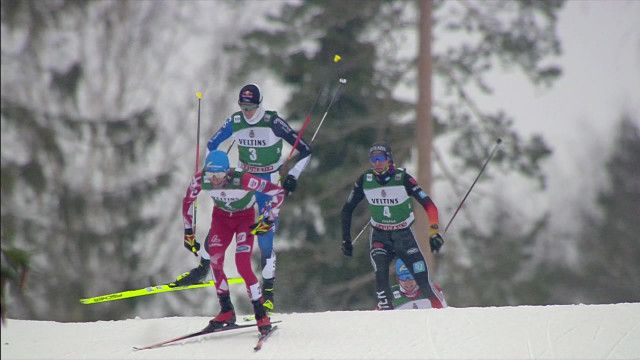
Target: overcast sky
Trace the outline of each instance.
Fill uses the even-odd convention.
[[[558,28],[564,51],[559,61],[563,69],[563,76],[549,89],[536,89],[527,83],[523,77],[513,74],[497,74],[494,80],[497,86],[495,95],[490,99],[516,117],[517,126],[527,132],[542,132],[553,145],[562,147],[563,143],[574,141],[586,130],[606,131],[624,109],[640,116],[640,1],[568,1],[561,13]]]
[[[495,178],[495,188],[510,197],[521,199],[521,211],[536,211],[546,208],[552,211],[551,224],[557,228],[567,228],[566,224],[578,221],[578,209],[591,203],[595,191],[605,183],[606,174],[599,170],[612,145],[613,130],[623,111],[633,115],[636,121],[640,121],[640,1],[574,1],[566,2],[560,14],[558,27],[563,53],[558,60],[563,72],[561,77],[549,88],[536,88],[522,75],[515,72],[496,71],[489,81],[495,88],[492,96],[483,98],[479,103],[486,109],[501,109],[514,118],[516,128],[525,136],[535,133],[542,134],[553,151],[553,156],[544,164],[548,182],[548,190],[536,197],[526,191],[531,188],[516,185],[509,179]]]
[[[623,109],[633,111],[636,115],[640,113],[640,1],[570,1],[560,16],[559,29],[564,51],[561,61],[563,68],[563,76],[553,88],[547,91],[529,91],[520,96],[515,92],[503,92],[500,97],[505,99],[505,105],[513,110],[522,120],[522,127],[533,130],[540,128],[553,140],[562,141],[567,131],[576,129],[585,124],[591,124],[596,130],[605,130]]]

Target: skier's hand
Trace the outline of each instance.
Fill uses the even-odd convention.
[[[297,184],[297,179],[292,175],[287,175],[283,182],[282,187],[286,190],[287,194],[294,192],[296,188]]]
[[[443,239],[439,233],[438,226],[437,224],[434,224],[430,226],[429,233],[429,240],[431,251],[432,253],[436,253],[440,251],[440,249],[444,243]]]
[[[353,246],[351,240],[345,240],[342,242],[342,246],[341,248],[344,255],[348,257],[352,257],[353,253]]]
[[[273,225],[275,221],[270,220],[269,218],[262,215],[261,215],[256,223],[250,226],[251,232],[251,234],[256,235],[261,235],[269,232],[273,226]]]
[[[200,244],[196,239],[192,229],[185,229],[184,242],[184,247],[191,252],[196,256],[198,256],[198,252],[200,248]]]

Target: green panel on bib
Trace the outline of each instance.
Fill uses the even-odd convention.
[[[218,189],[211,187],[213,186],[202,177],[202,189],[208,192],[216,206],[226,211],[233,212],[246,209],[254,205],[255,199],[253,191],[248,191],[243,189],[241,183],[241,178],[244,173],[243,171],[233,170],[229,180],[229,183],[222,188]]]
[[[374,173],[370,170],[365,173],[363,180],[363,189],[368,202],[371,213],[371,224],[379,228],[393,230],[409,227],[414,220],[414,217],[411,199],[405,189],[403,181],[405,170],[401,168],[398,168],[392,178],[384,185],[379,184],[376,179]]]
[[[272,111],[266,111],[262,119],[253,125],[247,123],[241,111],[232,115],[232,127],[234,136],[237,140],[239,159],[242,167],[249,166],[249,172],[271,172],[276,171],[281,164],[281,160],[283,140],[274,134],[271,128],[271,122],[277,118],[277,113]]]

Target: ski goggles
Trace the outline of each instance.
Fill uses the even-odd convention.
[[[378,162],[383,162],[388,160],[385,154],[374,154],[369,157],[369,160],[372,164]]]
[[[213,178],[214,179],[218,180],[216,182],[218,183],[225,179],[228,173],[224,172],[205,172],[203,178],[204,176],[204,181],[209,183],[213,182]]]
[[[239,102],[238,105],[239,105],[241,110],[245,112],[257,109],[259,105],[254,103],[243,103]]]

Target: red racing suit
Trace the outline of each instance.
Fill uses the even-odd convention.
[[[225,253],[235,234],[236,237],[236,249],[235,260],[238,273],[244,279],[249,297],[254,301],[260,298],[261,294],[259,282],[252,269],[251,260],[254,238],[250,231],[250,226],[257,222],[255,206],[255,192],[260,192],[272,196],[270,217],[273,221],[278,215],[280,207],[284,199],[284,189],[269,181],[239,170],[228,170],[226,184],[220,188],[213,188],[202,178],[202,172],[198,172],[192,180],[183,199],[182,211],[185,229],[193,229],[193,205],[198,195],[203,189],[208,192],[214,202],[211,226],[204,244],[206,250],[210,256],[210,265],[213,273],[217,294],[222,295],[230,293],[226,275],[223,270]]]

